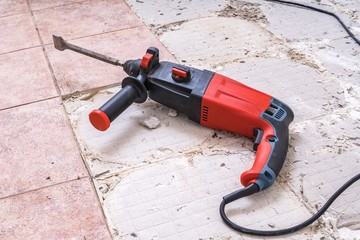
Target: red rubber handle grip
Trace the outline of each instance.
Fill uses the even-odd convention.
[[[273,183],[280,171],[285,160],[288,146],[288,127],[294,116],[292,111],[287,105],[276,99],[266,94],[251,88],[241,83],[226,77],[219,74],[215,74],[208,86],[202,100],[202,109],[201,124],[208,127],[240,134],[254,139],[254,130],[257,129],[263,134],[258,143],[256,157],[252,168],[242,174],[241,178],[241,182],[245,187],[252,183],[256,183],[260,190],[268,187]]]

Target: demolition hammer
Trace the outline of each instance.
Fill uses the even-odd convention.
[[[312,223],[325,211],[332,202],[328,203],[320,211],[307,221],[290,228],[279,230],[264,231],[245,228],[234,223],[225,215],[225,205],[238,199],[255,193],[265,189],[273,184],[284,163],[288,147],[289,133],[288,127],[294,117],[293,111],[283,102],[265,93],[261,92],[220,74],[205,70],[201,70],[171,62],[159,61],[159,50],[154,47],[148,48],[142,59],[128,60],[123,63],[116,59],[76,46],[65,41],[62,37],[53,35],[55,48],[62,51],[68,49],[111,64],[124,67],[122,68],[129,76],[122,80],[122,89],[97,110],[93,110],[89,115],[89,120],[94,127],[101,131],[107,130],[115,119],[133,103],[143,103],[148,97],[155,101],[184,114],[193,121],[210,128],[231,132],[253,139],[253,149],[257,153],[252,167],[241,175],[240,180],[244,188],[224,196],[220,208],[220,214],[225,223],[230,227],[241,232],[254,235],[268,236],[279,235],[294,232]],[[351,179],[343,189],[339,189],[340,193],[358,179]]]

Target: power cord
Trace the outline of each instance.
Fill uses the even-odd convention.
[[[360,46],[360,40],[357,38],[355,36],[344,23],[335,13],[331,12],[318,8],[303,4],[299,3],[286,1],[280,0],[266,0],[264,1],[280,3],[290,5],[302,7],[308,9],[322,13],[329,15],[335,18],[341,25],[352,39]]]
[[[219,209],[221,217],[226,224],[231,228],[237,231],[248,234],[252,235],[263,236],[274,236],[283,235],[287,234],[292,233],[306,227],[311,224],[319,218],[330,206],[344,191],[354,183],[360,179],[360,173],[355,176],[349,180],[334,193],[318,212],[305,221],[295,226],[283,229],[275,230],[259,230],[246,228],[238,225],[230,220],[227,216],[225,212],[225,205],[240,198],[248,196],[258,192],[258,188],[255,183],[251,184],[247,187],[232,193],[224,197]]]
[[[259,230],[246,228],[238,225],[230,220],[227,216],[225,212],[225,206],[229,203],[241,198],[257,193],[259,189],[255,182],[244,188],[224,196],[219,209],[221,217],[226,224],[231,228],[237,231],[247,234],[261,236],[276,236],[288,234],[297,231],[306,227],[311,224],[319,218],[331,205],[344,191],[354,183],[360,179],[360,173],[349,180],[335,192],[323,206],[321,209],[308,219],[299,224],[288,228],[275,230]],[[310,6],[294,2],[285,1],[281,0],[266,0],[264,1],[275,2],[290,5],[297,6],[309,9],[332,16],[339,22],[346,31],[351,38],[360,46],[360,42],[337,15],[331,12],[325,10]]]

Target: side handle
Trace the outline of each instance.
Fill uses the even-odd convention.
[[[241,182],[245,187],[252,183],[256,183],[260,190],[265,189],[272,185],[279,173],[285,161],[288,147],[289,136],[289,132],[288,128],[294,117],[293,111],[285,104],[278,100],[273,98],[270,105],[265,112],[262,113],[260,117],[264,119],[267,124],[261,128],[254,129],[254,135],[255,139],[254,144],[254,150],[256,150],[256,157],[252,168],[245,172],[241,176]]]
[[[140,103],[144,102],[147,98],[147,91],[145,86],[142,81],[137,78],[131,77],[130,76],[125,78],[122,82],[122,89],[102,106],[98,109],[92,111],[89,115],[89,119],[91,123],[97,130],[101,131],[105,131],[110,127],[110,123],[114,120],[125,110],[130,106],[133,102]]]

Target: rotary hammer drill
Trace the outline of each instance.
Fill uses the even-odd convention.
[[[225,216],[224,209],[226,204],[240,198],[268,188],[276,179],[284,163],[288,147],[289,132],[288,127],[294,117],[293,111],[283,102],[269,95],[249,87],[239,82],[222,75],[206,70],[201,70],[166,61],[159,62],[159,49],[152,47],[148,48],[145,54],[141,59],[131,60],[122,63],[118,60],[77,46],[69,43],[59,36],[53,36],[55,48],[62,50],[69,49],[117,66],[122,66],[124,70],[129,76],[122,81],[122,89],[97,110],[93,110],[89,115],[89,120],[94,127],[101,131],[107,130],[115,119],[133,103],[141,103],[146,101],[147,97],[170,108],[185,114],[190,119],[206,127],[231,132],[245,136],[254,140],[253,149],[257,152],[252,168],[241,174],[240,181],[246,187],[224,197],[220,211],[223,220],[231,227],[231,221]]]

